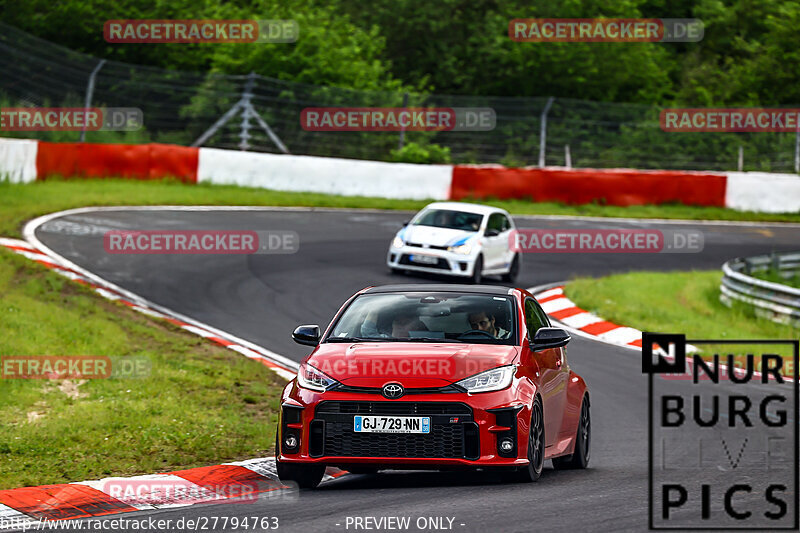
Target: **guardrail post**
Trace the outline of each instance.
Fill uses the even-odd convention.
[[[739,172],[743,172],[743,146],[739,146],[738,153],[738,163],[737,167]]]
[[[405,126],[401,124],[398,146],[398,150],[402,150],[404,145],[405,135]],[[403,103],[402,107],[407,109],[408,103],[409,95],[406,91],[403,96]]]
[[[565,146],[565,166],[568,168],[572,168],[572,163],[570,149],[570,145],[568,144],[566,145]]]

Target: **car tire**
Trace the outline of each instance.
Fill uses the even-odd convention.
[[[277,473],[281,482],[295,482],[300,489],[313,489],[317,487],[323,478],[326,469],[325,465],[317,464],[295,464],[283,463],[278,460],[279,452],[279,444],[278,437],[276,434],[276,448],[275,452]]]
[[[480,284],[482,280],[483,261],[482,256],[479,255],[475,262],[473,273],[469,280],[471,284]]]
[[[582,404],[580,417],[576,436],[575,447],[573,454],[552,459],[554,468],[558,470],[577,469],[584,469],[588,466],[590,454],[591,432],[590,407],[588,398],[584,397]]]
[[[514,474],[515,480],[519,482],[536,482],[540,477],[543,470],[545,449],[544,418],[540,399],[536,398],[531,410],[531,420],[527,448],[527,456],[529,464],[517,470]]]
[[[520,267],[520,263],[519,254],[515,254],[509,269],[508,273],[502,275],[502,280],[505,282],[513,283],[516,279],[519,273]]]
[[[392,275],[399,275],[403,273],[403,270],[393,267],[389,267],[389,273]]]

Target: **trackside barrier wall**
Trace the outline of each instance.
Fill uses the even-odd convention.
[[[775,213],[800,211],[800,176],[792,174],[776,174],[760,172],[728,172],[728,177],[725,205],[733,209]]]
[[[36,163],[38,142],[34,140],[16,139],[0,139],[0,180],[7,180],[13,183],[23,183],[34,181],[37,176],[37,168]]]
[[[197,180],[202,183],[227,184],[255,187],[284,191],[309,192],[400,199],[447,199],[450,191],[452,165],[424,165],[340,159],[311,156],[297,156],[242,152],[201,147]]]
[[[119,144],[61,143],[40,142],[36,162],[38,179],[45,179],[51,176],[101,178],[110,177],[120,177],[141,180],[155,180],[167,178],[174,178],[187,183],[196,183],[198,149],[174,145],[154,144],[129,145]]]
[[[454,167],[451,198],[455,200],[467,198],[498,198],[503,199],[528,198],[538,202],[559,202],[569,204],[582,204],[599,201],[609,205],[622,206],[673,203],[680,203],[691,205],[725,207],[726,176],[722,174],[669,171],[644,171],[628,169],[507,168],[499,166],[463,166]]]
[[[426,165],[259,153],[158,144],[130,145],[116,144],[60,143],[0,138],[0,177],[15,183],[46,179],[51,176],[104,178],[110,176],[146,180],[175,178],[187,183],[228,184],[277,190],[400,199],[459,200],[469,198],[531,199],[535,201],[574,204],[597,202],[620,206],[678,203],[689,205],[724,207],[765,212],[800,212],[800,175],[753,172],[718,173],[619,169],[510,168],[497,165]]]

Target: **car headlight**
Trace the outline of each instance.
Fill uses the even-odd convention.
[[[468,242],[458,246],[454,246],[448,247],[448,251],[459,254],[466,255],[470,254],[472,250],[472,243]]]
[[[302,364],[299,370],[297,377],[298,385],[304,388],[319,392],[323,392],[340,383],[309,364]]]
[[[392,242],[392,247],[396,248],[400,248],[404,246],[404,241],[398,236],[396,236]]]
[[[509,386],[515,373],[516,369],[516,365],[508,365],[485,371],[464,379],[455,384],[465,389],[470,393],[488,392],[500,390]]]

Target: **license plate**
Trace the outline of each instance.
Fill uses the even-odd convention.
[[[354,432],[396,433],[417,433],[426,434],[430,433],[430,417],[402,417],[380,416],[357,416],[354,417]]]
[[[438,264],[438,257],[429,255],[420,255],[416,254],[409,257],[412,262],[424,264]]]

